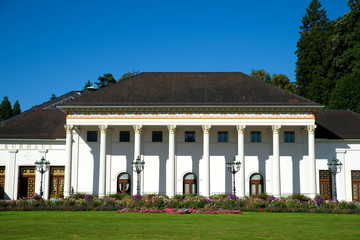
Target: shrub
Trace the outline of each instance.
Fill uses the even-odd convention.
[[[291,199],[296,200],[294,199],[301,201],[309,201],[310,199],[310,198],[304,195],[300,194],[293,194],[291,197]]]
[[[74,194],[71,198],[78,199],[84,199],[85,195],[84,193],[78,193]]]

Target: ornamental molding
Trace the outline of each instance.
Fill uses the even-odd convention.
[[[202,127],[204,134],[210,134],[211,126],[212,125],[202,125]]]
[[[136,134],[141,134],[142,125],[135,125],[133,126],[135,133]]]
[[[101,135],[102,134],[106,134],[108,130],[108,125],[100,125],[99,127]]]
[[[220,112],[69,112],[66,119],[315,119],[315,116],[313,112],[224,112]]]
[[[72,125],[64,125],[65,131],[66,129],[66,134],[72,134],[72,132],[74,128],[74,126]]]
[[[175,134],[176,128],[178,126],[174,125],[169,125],[167,127],[170,135],[171,134]]]
[[[273,125],[272,128],[273,134],[279,134],[281,127],[280,125]]]
[[[316,112],[322,109],[324,107],[319,105],[311,106],[302,105],[294,106],[288,106],[264,105],[253,105],[251,106],[241,105],[241,103],[237,103],[230,106],[199,106],[201,105],[195,106],[58,106],[59,109],[66,113],[73,112],[164,112],[162,111],[171,112],[207,112],[230,111],[243,112],[262,111],[267,112],[271,111],[300,112]]]
[[[308,132],[308,134],[314,134],[316,129],[317,125],[310,125],[306,126],[306,128]]]
[[[240,134],[244,134],[244,131],[246,127],[245,125],[238,125],[237,124],[236,129],[239,135]]]

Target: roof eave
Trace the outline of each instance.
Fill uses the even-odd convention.
[[[58,108],[65,113],[69,112],[80,111],[284,111],[288,112],[297,111],[295,112],[301,111],[301,112],[305,111],[316,112],[324,108],[324,106],[318,105],[280,105],[243,105],[239,106],[233,105],[194,105],[188,106],[184,105],[180,106],[176,105],[158,105],[152,106],[141,105],[137,106],[62,106]]]

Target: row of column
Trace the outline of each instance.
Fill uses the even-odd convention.
[[[272,194],[276,197],[281,197],[280,165],[279,142],[279,132],[282,126],[272,125],[273,139],[272,181]],[[316,193],[316,178],[315,155],[315,136],[314,136],[316,125],[311,125],[306,127],[308,132],[308,165],[309,193],[311,197],[315,197]],[[176,125],[168,125],[169,137],[169,157],[167,177],[168,190],[167,195],[171,197],[175,195],[176,191],[175,155],[175,141]],[[202,195],[206,196],[210,196],[210,165],[209,140],[211,125],[203,125],[203,156],[202,160],[204,165],[202,180],[203,180]],[[106,195],[106,136],[108,129],[107,125],[99,125],[100,133],[100,148],[99,171],[99,196],[102,197]],[[71,176],[72,154],[72,134],[74,127],[71,125],[65,125],[66,133],[66,152],[64,196],[70,196],[71,192]],[[238,147],[237,160],[241,162],[241,166],[239,174],[239,188],[238,193],[240,197],[245,196],[245,172],[244,141],[244,136],[245,124],[236,126],[238,137]],[[141,155],[140,146],[142,125],[133,126],[135,134],[134,143],[134,160]],[[133,189],[136,189],[137,175],[133,173]]]

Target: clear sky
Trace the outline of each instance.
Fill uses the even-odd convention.
[[[42,102],[48,101],[52,93],[59,96],[73,90],[81,90],[87,80],[96,83],[98,76],[111,72],[117,80],[122,74],[130,71],[153,72],[220,72],[240,71],[247,74],[253,69],[264,69],[270,73],[282,73],[287,75],[291,81],[295,81],[296,44],[299,38],[299,25],[311,0],[221,0],[216,1],[208,0],[168,0],[164,1],[152,0],[85,1],[75,0],[70,1],[36,0],[0,0],[0,101],[7,95],[12,104],[19,100],[22,111]],[[335,19],[349,11],[346,0],[320,0],[330,19]]]

